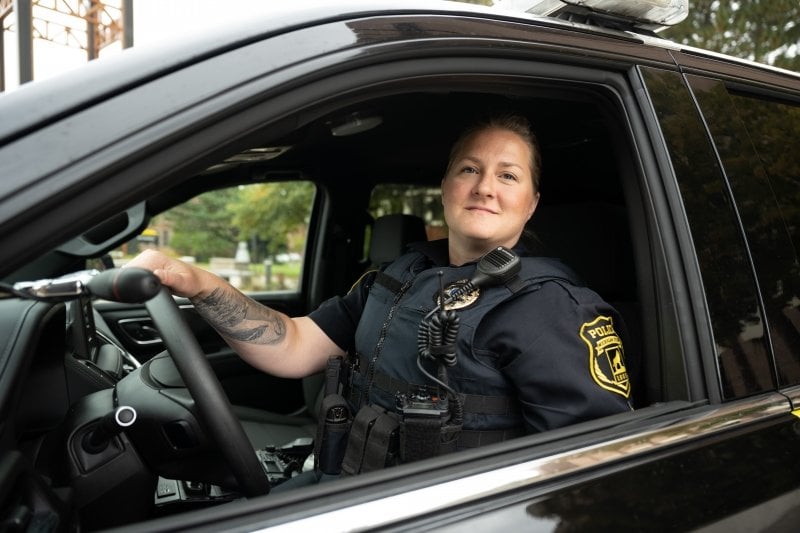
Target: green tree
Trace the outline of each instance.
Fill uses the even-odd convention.
[[[241,188],[237,196],[227,206],[233,225],[238,231],[237,240],[251,240],[255,237],[263,244],[268,254],[273,254],[285,251],[301,251],[304,246],[304,240],[314,198],[315,188],[311,182],[277,182],[249,186]]]
[[[688,18],[679,24],[662,32],[663,37],[685,44],[715,51],[738,57],[800,71],[800,23],[800,3],[796,0],[691,0]]]
[[[171,237],[168,245],[178,254],[194,256],[199,261],[204,262],[213,256],[232,257],[236,250],[238,232],[230,223],[230,215],[226,207],[238,196],[239,191],[234,188],[215,191],[202,194],[181,205],[175,207],[161,215],[162,221],[171,228]]]

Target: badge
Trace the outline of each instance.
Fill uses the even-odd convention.
[[[585,323],[580,327],[580,335],[589,348],[589,366],[591,375],[594,381],[602,388],[629,398],[630,394],[630,386],[628,374],[625,366],[623,349],[621,341],[614,329],[613,322],[610,317],[598,316],[594,321]]]
[[[445,306],[445,310],[456,310],[465,308],[475,303],[480,295],[480,288],[473,288],[471,291],[466,289],[469,280],[465,279],[448,284],[444,289],[445,299],[447,302]],[[437,292],[433,298],[437,305],[441,304],[439,292]]]

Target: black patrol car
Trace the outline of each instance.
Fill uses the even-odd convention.
[[[788,531],[800,523],[800,105],[800,75],[663,41],[654,30],[685,17],[686,1],[548,0],[530,3],[539,13],[515,13],[458,3],[283,3],[265,15],[169,46],[135,48],[61,76],[0,95],[0,439],[0,531],[342,530],[544,531],[623,530]],[[476,115],[499,108],[528,116],[543,147],[542,201],[531,222],[537,236],[623,314],[631,337],[624,356],[635,411],[307,488],[264,495],[267,487],[300,470],[316,425],[319,376],[295,381],[267,376],[244,365],[182,299],[110,294],[87,269],[117,267],[143,247],[158,245],[218,272],[263,302],[293,315],[304,315],[331,295],[344,294],[363,271],[405,240],[402,232],[381,230],[381,221],[402,214],[420,217],[430,239],[443,234],[437,191],[455,133]]]

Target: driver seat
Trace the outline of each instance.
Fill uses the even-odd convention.
[[[244,406],[233,406],[234,412],[241,422],[245,432],[256,449],[261,449],[269,445],[281,446],[299,438],[316,437],[317,419],[324,391],[324,372],[303,378],[302,382],[304,405],[298,412],[290,414],[281,414]],[[413,215],[399,214],[391,214],[379,218],[374,221],[371,234],[369,256],[370,268],[375,268],[404,254],[407,244],[427,240],[425,225],[421,218]]]

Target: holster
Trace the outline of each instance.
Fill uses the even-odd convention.
[[[352,417],[347,402],[340,392],[340,381],[343,359],[338,357],[328,360],[325,376],[325,392],[319,412],[314,454],[315,458],[315,469],[329,475],[338,475],[341,471],[342,462],[351,425]]]
[[[315,468],[326,474],[337,475],[341,472],[342,462],[351,425],[351,419],[349,409],[345,400],[340,394],[330,394],[323,398],[317,430],[317,436],[315,444]]]

